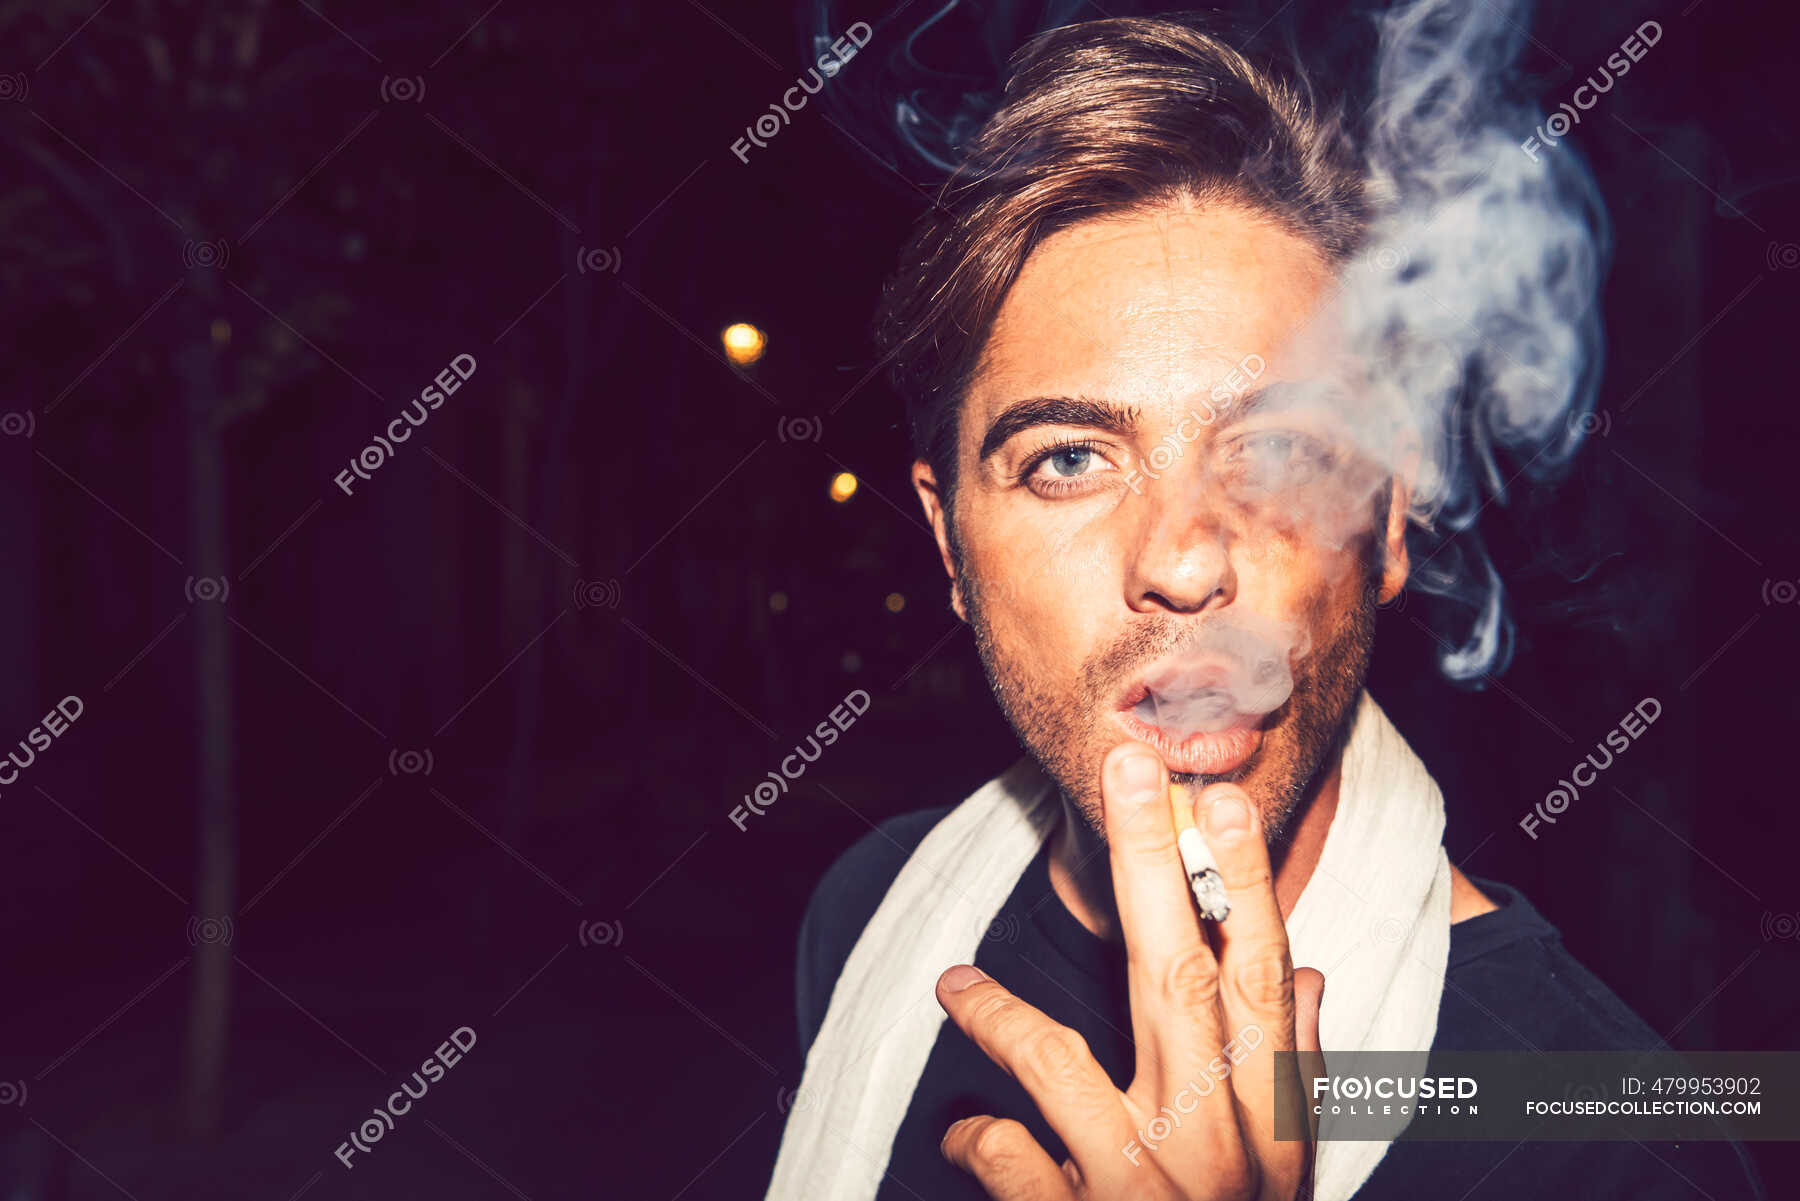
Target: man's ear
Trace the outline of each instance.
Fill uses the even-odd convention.
[[[1413,480],[1418,466],[1417,446],[1409,444],[1397,469],[1391,473],[1386,486],[1390,489],[1388,500],[1386,528],[1382,533],[1384,551],[1379,603],[1386,604],[1399,596],[1410,574],[1410,562],[1405,539]]]
[[[924,459],[917,459],[912,466],[911,479],[937,544],[945,571],[951,583],[951,607],[960,620],[967,621],[954,557],[951,552],[948,525],[949,517],[932,468]]]

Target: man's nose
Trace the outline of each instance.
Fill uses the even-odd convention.
[[[1129,505],[1135,519],[1125,572],[1126,600],[1134,610],[1146,612],[1161,609],[1182,613],[1196,613],[1233,602],[1237,584],[1230,554],[1230,532],[1201,482],[1179,479],[1174,474],[1150,483]]]

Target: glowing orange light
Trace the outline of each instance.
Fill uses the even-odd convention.
[[[767,336],[760,328],[747,323],[734,323],[721,332],[721,339],[726,355],[738,366],[747,366],[756,362],[763,356],[767,343]]]

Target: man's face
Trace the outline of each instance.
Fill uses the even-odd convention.
[[[1276,834],[1335,744],[1360,689],[1372,641],[1374,604],[1396,594],[1405,578],[1404,494],[1379,465],[1353,451],[1341,416],[1330,405],[1281,403],[1297,380],[1318,378],[1318,359],[1294,340],[1333,284],[1330,266],[1306,241],[1234,206],[1091,220],[1058,232],[1031,254],[1000,310],[959,419],[952,530],[926,464],[915,464],[914,479],[951,574],[957,611],[970,622],[995,695],[1022,741],[1099,832],[1099,765],[1110,748],[1132,737],[1152,743],[1182,782],[1237,781],[1258,801],[1269,833]],[[1223,731],[1193,735],[1171,730],[1142,699],[1145,679],[1196,638],[1228,628],[1258,631],[1259,645],[1292,664],[1293,693],[1267,716],[1239,716]]]

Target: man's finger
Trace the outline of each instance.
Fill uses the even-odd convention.
[[[984,1115],[961,1119],[949,1127],[940,1146],[945,1159],[973,1175],[994,1201],[1074,1201],[1075,1194],[1063,1172],[1020,1122]]]
[[[1130,1163],[1123,1152],[1135,1135],[1121,1095],[1077,1031],[1062,1025],[967,964],[948,969],[938,980],[937,998],[950,1018],[988,1057],[1018,1080],[1066,1147],[1085,1180],[1098,1196],[1125,1196]]]
[[[1296,1049],[1303,1053],[1318,1054],[1321,1050],[1319,1030],[1325,979],[1316,968],[1298,968],[1294,971],[1296,1011]]]
[[[1257,1161],[1279,1181],[1298,1175],[1305,1145],[1275,1140],[1275,1053],[1296,1049],[1296,998],[1286,928],[1274,893],[1269,852],[1257,806],[1242,788],[1221,782],[1204,788],[1195,803],[1194,817],[1219,869],[1232,908],[1220,926],[1220,992],[1227,1031],[1244,1053],[1233,1055],[1232,1088],[1240,1109],[1240,1123]]]
[[[1177,848],[1167,769],[1151,747],[1129,741],[1113,749],[1103,763],[1102,792],[1113,889],[1127,951],[1132,1033],[1138,1052],[1131,1096],[1154,1113],[1176,1092],[1191,1083],[1217,1055],[1222,1043],[1216,960],[1202,928]],[[1215,1117],[1229,1109],[1223,1089],[1201,1104]]]
[[[1313,1112],[1314,1080],[1324,1075],[1325,1069],[1319,1034],[1319,1027],[1325,979],[1317,969],[1308,967],[1295,970],[1296,1031],[1297,1063],[1301,1099],[1306,1111],[1308,1126],[1316,1145],[1318,1118]]]
[[[1273,888],[1272,867],[1257,804],[1236,784],[1218,783],[1202,789],[1194,805],[1194,818],[1219,869],[1230,903],[1230,913],[1219,925],[1222,1001],[1228,1028],[1234,1032],[1251,1025],[1261,1027],[1264,1043],[1280,1050],[1294,1050],[1294,1001],[1287,931]]]

